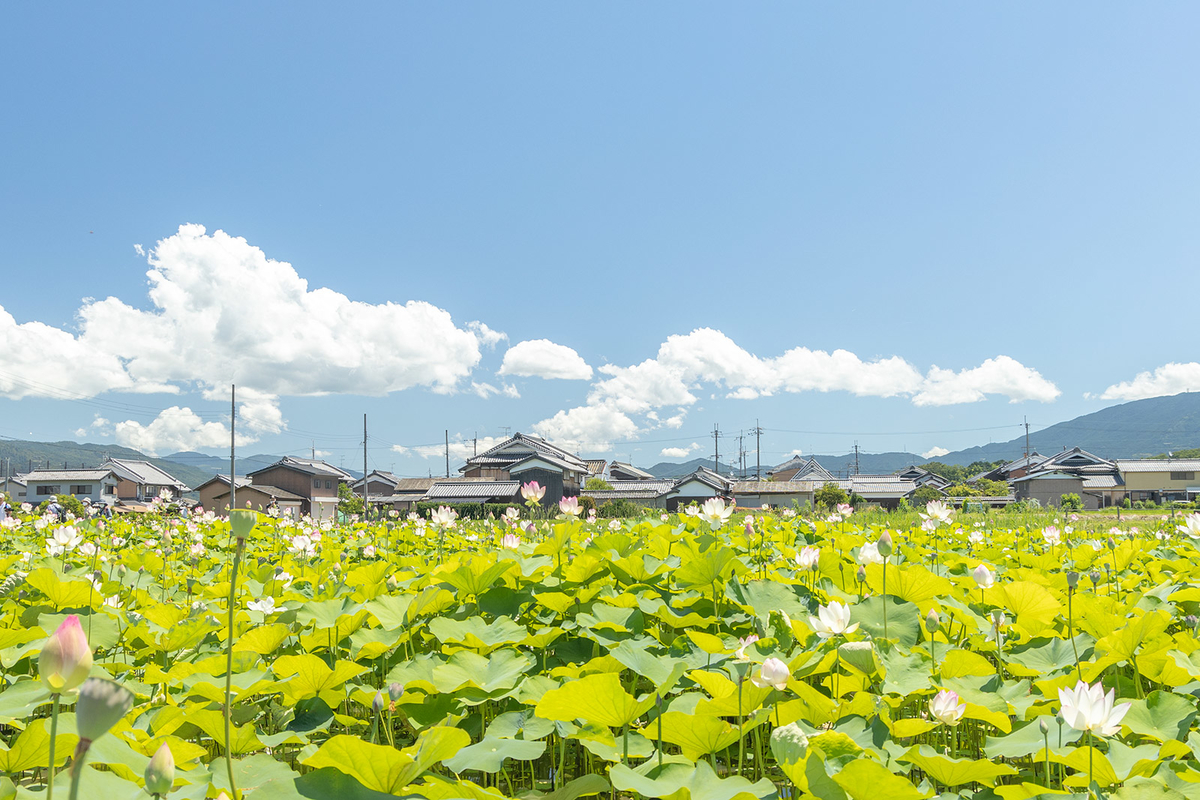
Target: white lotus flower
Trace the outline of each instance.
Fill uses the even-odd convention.
[[[970,533],[968,539],[972,545],[980,545],[984,540],[984,535],[982,531],[976,530]]]
[[[502,520],[506,523],[514,526],[519,522],[520,516],[520,511],[513,507],[507,507],[502,516]]]
[[[520,536],[510,533],[503,536],[500,540],[500,546],[507,549],[517,549],[521,544]]]
[[[981,563],[973,572],[973,576],[978,586],[982,589],[992,588],[995,583],[996,574],[985,565]]]
[[[60,555],[71,552],[82,543],[84,537],[72,526],[62,526],[55,529],[46,540],[51,555]]]
[[[809,616],[810,625],[822,639],[840,635],[847,635],[858,629],[859,623],[850,624],[851,611],[849,607],[837,601],[831,601],[828,606],[819,606],[818,616]]]
[[[1051,547],[1059,545],[1061,542],[1061,535],[1059,529],[1052,525],[1043,529],[1042,534],[1045,541],[1046,545]]]
[[[747,657],[745,651],[748,646],[758,641],[759,638],[757,634],[752,633],[746,637],[739,640],[739,648],[735,651],[735,655],[738,660],[746,660]]]
[[[449,528],[453,526],[458,516],[456,511],[446,506],[440,506],[435,510],[430,510],[430,522],[433,524],[442,528]]]
[[[943,724],[951,726],[956,726],[964,715],[966,708],[965,703],[961,703],[958,694],[951,690],[942,690],[930,700],[928,705],[931,716]]]
[[[1120,731],[1120,722],[1131,706],[1130,702],[1114,706],[1114,690],[1110,689],[1106,695],[1100,680],[1090,686],[1080,680],[1073,689],[1059,688],[1059,695],[1062,716],[1065,722],[1073,728],[1080,731],[1087,731],[1103,736],[1111,736]]]
[[[777,658],[772,657],[765,660],[757,674],[750,677],[751,683],[760,688],[773,688],[780,691],[784,690],[790,677],[790,671],[786,663]]]
[[[1183,524],[1177,526],[1178,532],[1192,538],[1200,538],[1200,513],[1192,513],[1183,518]]]
[[[939,500],[930,501],[926,506],[926,511],[920,514],[921,518],[927,521],[931,521],[937,524],[945,524],[950,522],[954,511],[944,502]]]
[[[884,559],[879,552],[877,543],[873,542],[862,545],[859,551],[858,558],[859,563],[864,565],[869,564],[884,564]]]
[[[798,567],[802,570],[808,570],[813,569],[818,565],[820,554],[820,550],[816,547],[807,546],[802,548],[797,558]]]
[[[727,506],[721,498],[713,497],[705,501],[701,508],[698,517],[708,523],[713,530],[718,530],[727,522],[732,515],[734,509],[732,505]]]
[[[281,606],[277,608],[274,596],[267,596],[257,601],[252,601],[247,604],[248,609],[262,613],[264,616],[272,614],[278,611],[285,611],[286,607]]]

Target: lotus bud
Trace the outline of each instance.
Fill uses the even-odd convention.
[[[123,578],[127,573],[127,569],[126,565],[122,564],[118,566],[117,572],[118,576]]]
[[[391,702],[396,702],[404,695],[404,684],[397,682],[391,682],[388,687],[388,695]]]
[[[389,590],[394,591],[398,588],[399,582],[395,575],[390,575],[387,580],[387,585]]]
[[[130,691],[116,682],[107,679],[91,677],[80,687],[76,710],[77,732],[82,742],[92,743],[107,732],[128,713],[132,707],[134,698]]]
[[[230,800],[229,796],[225,791],[221,791],[215,800]]]
[[[857,571],[856,576],[858,583],[864,582],[866,578],[865,567],[860,565]]]
[[[1107,544],[1110,549],[1115,549],[1115,542],[1112,536],[1109,536],[1107,540]]]
[[[83,684],[87,678],[93,662],[93,655],[77,615],[69,615],[49,638],[42,649],[39,658],[39,674],[43,683],[52,693],[59,694],[71,691]]]
[[[1040,732],[1044,735],[1048,733],[1049,729],[1049,724],[1045,716],[1039,718],[1039,728]]]
[[[877,549],[879,554],[886,559],[890,557],[893,551],[893,542],[892,537],[889,531],[884,530],[877,540]]]
[[[744,524],[744,531],[747,536],[752,536],[754,533],[754,528],[753,523],[754,521],[752,516],[746,516]]]
[[[377,691],[372,703],[372,709],[375,714],[379,714],[383,709],[385,704],[383,691]]]
[[[148,793],[156,796],[169,794],[173,786],[175,774],[175,765],[173,755],[167,743],[163,742],[152,757],[144,773],[145,788]]]
[[[19,600],[24,600],[28,598],[28,592],[24,589],[19,590],[17,595]]]
[[[1068,571],[1066,574],[1067,585],[1069,590],[1074,590],[1078,583],[1079,577],[1079,573],[1075,571]]]
[[[925,620],[925,630],[931,635],[936,634],[940,628],[940,618],[936,610],[931,610]]]

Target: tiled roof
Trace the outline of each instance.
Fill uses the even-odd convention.
[[[306,474],[336,477],[340,479],[351,480],[352,476],[346,471],[320,460],[298,458],[290,456],[286,456],[278,461],[266,467],[250,472],[251,476],[279,467],[286,467]]]
[[[1189,458],[1191,459],[1140,459],[1116,460],[1117,468],[1120,472],[1127,473],[1190,471],[1200,472],[1200,459]]]
[[[585,471],[585,467],[576,458],[573,462],[547,453],[534,453],[521,458],[509,465],[508,469],[511,475],[524,470],[520,469],[521,465],[534,460],[541,460],[564,470],[579,472]]]
[[[26,482],[59,482],[68,483],[74,481],[98,481],[107,476],[116,474],[114,470],[106,468],[98,469],[68,470],[34,470],[25,476]]]
[[[1117,488],[1125,483],[1120,477],[1115,475],[1099,475],[1085,477],[1083,481],[1083,489],[1096,489]]]
[[[642,489],[607,490],[582,490],[581,495],[593,498],[598,504],[610,500],[618,499],[641,500],[653,500],[661,496],[665,492],[651,488],[644,488]],[[650,482],[637,482],[641,484]]]
[[[493,498],[506,498],[515,496],[520,490],[520,481],[482,481],[474,482],[452,481],[442,481],[433,484],[426,492],[425,499],[432,501],[443,500],[459,500]]]
[[[490,463],[512,463],[522,460],[532,453],[555,457],[571,464],[573,469],[586,472],[586,463],[577,456],[551,444],[542,438],[528,434],[516,433],[511,438],[499,443],[488,450],[466,460],[467,465]],[[486,462],[481,459],[491,459]]]
[[[105,465],[111,465],[119,476],[142,485],[173,486],[186,490],[188,488],[186,484],[153,464],[145,461],[109,458]]]
[[[583,461],[586,464],[588,475],[598,475],[604,472],[607,465],[607,461],[603,459],[587,459]]]
[[[215,482],[218,482],[226,486],[229,486],[229,478],[227,474],[218,474],[196,487],[196,489],[203,488]],[[239,488],[251,484],[251,479],[246,476],[236,476],[236,484]]]
[[[610,464],[609,469],[610,475],[613,470],[636,476],[640,479],[653,479],[655,476],[648,472],[625,462],[614,461]]]
[[[818,482],[806,480],[800,481],[739,481],[734,484],[733,489],[734,494],[747,495],[811,493],[822,485]]]

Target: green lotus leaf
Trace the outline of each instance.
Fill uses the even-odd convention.
[[[920,604],[939,596],[950,594],[952,586],[948,580],[932,573],[921,565],[908,565],[901,567],[888,563],[887,568],[886,595],[911,603]],[[866,581],[872,592],[880,595],[884,594],[883,564],[868,564],[866,570]],[[891,614],[889,609],[889,628]]]
[[[1003,605],[1015,618],[1015,622],[1029,634],[1035,636],[1043,632],[1064,608],[1045,587],[1025,580],[999,585],[992,590],[993,596],[992,601]]]
[[[1040,676],[1047,676],[1069,667],[1073,668],[1076,662],[1071,639],[1039,637],[1032,640],[1026,644],[1014,647],[1004,654],[1008,664],[1015,664],[1025,668],[1024,674]],[[1090,658],[1095,641],[1092,637],[1085,633],[1079,633],[1074,638],[1074,645],[1078,650],[1080,661],[1086,661]]]
[[[956,759],[938,754],[933,748],[926,745],[921,745],[909,749],[897,760],[914,764],[919,767],[941,784],[953,787],[968,783],[978,783],[993,787],[997,778],[1017,774],[1017,770],[1007,765],[986,760]]]
[[[431,578],[451,585],[465,597],[475,597],[487,590],[506,573],[517,567],[514,561],[502,561],[491,563],[482,558],[472,558],[461,563],[452,571],[447,568],[435,569],[431,574]]]
[[[480,616],[473,616],[465,620],[454,620],[439,616],[429,622],[429,630],[440,641],[447,643],[456,643],[485,654],[503,646],[515,644],[523,639],[527,634],[526,629],[507,618],[501,618],[489,624]]]
[[[887,606],[887,638],[896,643],[900,649],[907,651],[914,647],[919,638],[922,618],[919,607],[915,604],[890,596],[886,598]],[[883,610],[885,599],[880,596],[874,596],[851,607],[851,620],[859,624],[861,632],[868,634],[874,639],[884,639]]]
[[[14,739],[10,747],[4,747],[0,742],[0,771],[10,774],[14,774],[38,767],[45,767],[49,762],[49,720],[40,719],[32,722]],[[74,733],[74,726],[64,724],[58,730],[55,740],[56,753],[55,757],[56,765],[60,766],[66,762],[79,738]]]
[[[669,797],[680,800],[756,800],[775,796],[776,792],[774,785],[766,779],[753,783],[742,777],[719,778],[708,763],[703,761],[693,766],[675,763],[665,763],[660,767],[653,765],[643,772],[634,770],[622,764],[615,764],[610,771],[612,786],[620,791],[634,791],[646,797],[659,798]]]
[[[662,714],[662,740],[679,746],[686,757],[693,760],[722,750],[736,742],[745,731],[715,716],[687,714],[675,711],[667,711]],[[657,736],[657,721],[648,726],[645,732],[651,736]]]
[[[894,774],[881,764],[869,758],[859,758],[850,762],[839,772],[833,775],[833,779],[852,800],[922,800],[930,796],[931,792],[920,790],[906,779]]]
[[[537,716],[552,720],[567,720],[584,719],[610,727],[621,727],[634,721],[648,710],[655,702],[653,695],[637,699],[625,691],[618,676],[612,673],[601,673],[570,681],[563,686],[546,692],[536,706]]]
[[[463,748],[451,758],[445,760],[444,765],[454,773],[461,773],[467,770],[477,770],[489,773],[497,773],[507,759],[530,761],[540,757],[546,748],[546,742],[542,741],[492,737],[487,735],[481,742]]]
[[[1068,725],[1060,725],[1055,722],[1053,717],[1045,717],[1050,721],[1048,735],[1044,736],[1041,731],[1038,718],[1030,721],[1006,735],[994,737],[987,736],[984,751],[989,758],[1001,758],[1016,759],[1030,756],[1043,750],[1048,740],[1052,752],[1057,752],[1064,757],[1073,748],[1069,747],[1082,738],[1083,732],[1076,730]]]
[[[500,649],[486,657],[465,650],[452,655],[446,663],[433,669],[433,681],[439,692],[449,693],[466,689],[467,696],[480,700],[513,688],[534,662],[531,658],[513,649]]]
[[[1184,740],[1198,713],[1194,702],[1177,694],[1164,691],[1153,691],[1143,699],[1130,701],[1130,707],[1120,724],[1129,728],[1135,733],[1162,741],[1175,739]]]
[[[416,744],[403,750],[367,743],[357,737],[342,735],[332,737],[302,763],[315,769],[332,767],[351,776],[368,789],[393,794],[414,781],[435,765],[451,758],[470,743],[469,734],[456,728],[435,727],[421,733]]]

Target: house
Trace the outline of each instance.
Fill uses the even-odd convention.
[[[925,486],[929,486],[939,491],[943,491],[952,484],[947,478],[915,465],[911,465],[906,469],[896,473],[896,477],[914,482],[918,488]]]
[[[626,500],[635,502],[648,508],[665,509],[665,494],[674,486],[675,481],[671,479],[637,479],[635,480],[610,480],[606,482],[613,488],[595,490],[585,489],[581,492],[582,496],[591,497],[598,507],[612,500]]]
[[[648,472],[625,462],[614,461],[609,465],[608,472],[611,481],[622,481],[655,480],[655,476]]]
[[[733,487],[734,498],[739,506],[750,508],[774,508],[798,506],[812,506],[814,502],[814,492],[825,483],[812,480],[747,480],[736,482]]]
[[[388,496],[393,494],[400,479],[389,472],[375,470],[368,474],[365,479],[367,483],[368,497],[373,501],[375,497]],[[361,478],[351,484],[352,491],[357,495],[362,496],[364,479]]]
[[[1036,451],[1020,458],[1007,463],[988,471],[972,477],[969,482],[973,483],[981,479],[996,481],[1007,481],[1024,476],[1047,459]]]
[[[12,504],[16,505],[27,501],[26,493],[27,489],[26,481],[24,475],[14,475],[0,481],[0,494],[5,494]]]
[[[196,487],[200,506],[206,510],[220,513],[228,509],[228,495],[229,479],[228,475],[218,474]],[[245,486],[250,485],[250,478],[243,476],[237,476],[236,483],[239,491]],[[219,505],[217,501],[218,496],[223,496],[227,499]]]
[[[277,488],[301,498],[301,513],[317,520],[333,519],[336,514],[339,484],[352,482],[352,475],[323,461],[286,456],[277,462],[248,474],[251,485]]]
[[[867,502],[888,509],[894,509],[899,507],[900,500],[910,497],[919,486],[915,481],[905,479],[897,475],[874,475],[860,474],[851,476],[847,479],[835,482],[848,494],[855,494],[861,497]]]
[[[302,510],[304,498],[273,486],[249,484],[242,485],[240,477],[236,495],[237,507],[266,512],[273,506],[278,509],[281,517],[299,520],[303,513]],[[213,497],[213,508],[227,510],[230,504],[230,493],[227,480],[224,491]]]
[[[518,433],[482,453],[468,458],[459,471],[467,478],[488,478],[498,481],[518,481],[523,484],[533,481],[546,488],[543,505],[554,506],[563,496],[578,496],[589,473],[587,462],[537,436]]]
[[[110,468],[116,473],[120,480],[117,491],[118,500],[148,503],[168,491],[172,497],[177,499],[190,490],[186,484],[158,467],[146,461],[108,458],[100,468]]]
[[[587,468],[587,475],[589,478],[594,477],[603,477],[606,473],[607,465],[607,461],[603,459],[585,459],[584,462]]]
[[[30,472],[25,476],[27,490],[25,501],[37,505],[57,495],[73,495],[81,501],[114,505],[118,502],[117,490],[121,479],[113,469],[108,467],[99,468],[74,470],[59,470],[37,469]]]
[[[523,501],[520,494],[521,482],[517,480],[503,481],[477,481],[443,480],[434,483],[426,492],[422,500],[426,502],[448,503],[511,503],[519,506]]]
[[[694,472],[677,479],[673,486],[662,497],[664,507],[669,511],[678,511],[694,503],[701,503],[716,496],[732,502],[734,481],[704,467],[700,467]]]
[[[1183,459],[1119,459],[1115,462],[1117,472],[1123,483],[1123,495],[1134,501],[1152,500],[1156,503],[1200,499],[1200,459],[1193,458]]]
[[[1094,495],[1084,493],[1084,477],[1064,471],[1058,470],[1042,471],[1040,470],[1010,481],[1016,501],[1036,500],[1043,506],[1060,506],[1062,494],[1074,494],[1080,496],[1086,509],[1095,509],[1100,507],[1099,499]]]
[[[796,481],[809,480],[818,481],[822,483],[837,480],[833,474],[822,466],[813,458],[804,458],[800,456],[796,456],[791,459],[767,471],[767,475],[771,480],[780,481]]]

